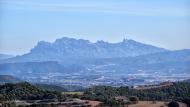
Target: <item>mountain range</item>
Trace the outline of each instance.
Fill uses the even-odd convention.
[[[38,42],[38,43],[34,48],[30,50],[30,52],[21,56],[19,56],[12,58],[5,62],[19,62],[38,61],[61,61],[65,60],[72,59],[97,58],[107,58],[126,57],[132,57],[141,55],[145,55],[153,53],[164,52],[168,51],[168,50],[150,45],[144,44],[133,40],[129,40],[125,39],[121,42],[115,43],[110,43],[102,41],[98,41],[95,43],[93,43],[87,40],[80,39],[76,39],[64,37],[60,39],[58,39],[53,43],[42,41]]]
[[[70,81],[85,83],[84,81],[88,82],[92,80],[95,81],[99,81],[103,79],[108,77],[112,79],[127,76],[131,74],[136,75],[146,75],[153,76],[157,75],[161,76],[182,75],[189,75],[190,67],[190,49],[179,50],[173,51],[158,47],[138,42],[137,41],[124,39],[123,41],[116,43],[110,43],[102,41],[98,41],[94,43],[87,40],[79,39],[68,38],[64,37],[65,38],[58,39],[53,43],[42,41],[38,42],[38,43],[29,53],[11,58],[0,60],[0,75],[13,75],[29,81],[36,82],[65,83],[70,85]],[[112,74],[114,77],[112,78]]]

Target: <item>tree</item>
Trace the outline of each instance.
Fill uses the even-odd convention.
[[[169,107],[179,107],[179,106],[178,102],[174,101],[173,101],[169,103],[168,106]]]
[[[139,98],[135,96],[131,96],[129,99],[132,103],[137,104],[139,100]]]

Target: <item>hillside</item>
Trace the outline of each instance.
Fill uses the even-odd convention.
[[[143,55],[135,57],[130,57],[124,58],[126,57],[118,58],[110,58],[106,59],[96,60],[96,63],[101,66],[102,65],[106,65],[101,67],[95,67],[97,68],[92,70],[95,70],[108,69],[110,68],[119,72],[132,73],[172,73],[188,73],[190,69],[189,65],[190,61],[190,50],[185,50],[172,51],[157,53],[153,54]]]
[[[178,83],[174,83],[174,85],[166,87],[156,88],[152,89],[142,90],[131,89],[128,87],[122,87],[116,88],[118,87],[100,86],[96,86],[86,90],[83,95],[82,98],[86,99],[97,100],[101,101],[106,102],[111,105],[116,104],[116,106],[118,102],[114,99],[119,96],[125,97],[128,99],[133,96],[135,96],[139,98],[139,100],[144,101],[156,101],[154,100],[161,101],[168,101],[173,100],[177,101],[184,102],[190,105],[190,83],[186,83],[180,82]]]
[[[0,75],[0,84],[9,83],[14,83],[21,82],[21,80],[10,75]]]
[[[57,99],[61,98],[61,95],[58,93],[47,91],[41,89],[26,82],[22,82],[22,83],[11,84],[9,83],[2,85],[0,85],[0,100],[37,100],[48,99],[59,98]]]
[[[63,92],[68,91],[64,88],[56,85],[42,84],[35,84],[33,85],[41,89],[51,91]]]

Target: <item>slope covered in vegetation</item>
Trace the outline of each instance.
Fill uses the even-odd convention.
[[[12,84],[8,83],[0,86],[0,100],[33,100],[50,99],[55,99],[53,98],[63,99],[60,93],[56,92],[43,90],[26,82],[24,82],[20,83]]]
[[[156,101],[154,100],[163,101],[168,101],[173,100],[188,103],[186,104],[190,104],[190,83],[184,82],[180,82],[178,83],[174,83],[174,85],[168,87],[164,87],[152,89],[142,90],[131,89],[128,87],[118,87],[120,88],[115,87],[103,86],[98,86],[85,90],[84,94],[82,97],[83,99],[98,100],[107,103],[111,105],[116,104],[117,106],[118,102],[114,99],[118,96],[123,96],[127,98],[128,99],[133,96],[135,96],[140,99],[138,100],[151,101]]]

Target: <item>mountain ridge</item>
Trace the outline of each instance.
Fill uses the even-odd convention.
[[[170,50],[168,50],[163,48],[160,48],[155,46],[142,43],[129,39],[124,39],[122,42],[112,43],[107,42],[103,41],[98,41],[94,43],[93,43],[88,40],[63,37],[64,38],[57,39],[52,43],[43,41],[39,41],[35,47],[31,49],[29,53],[6,60],[3,61],[7,62],[12,61],[12,62],[23,61],[27,62],[28,61],[60,61],[70,59],[90,58],[106,58],[125,57],[132,57],[141,55],[145,55],[153,53],[165,52]]]

